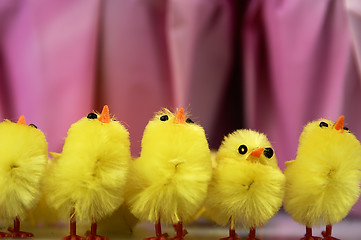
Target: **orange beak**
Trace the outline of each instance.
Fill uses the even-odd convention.
[[[178,111],[174,120],[174,123],[179,124],[185,124],[185,120],[184,109],[182,108],[181,107]]]
[[[17,124],[26,125],[25,119],[24,115],[21,115],[18,120],[17,123]]]
[[[335,130],[339,131],[339,129],[341,133],[343,132],[344,122],[344,117],[342,114],[337,121],[334,126]]]
[[[258,148],[254,150],[253,150],[250,155],[254,156],[258,158],[260,157],[264,150],[264,148]]]
[[[103,123],[108,123],[110,122],[109,107],[106,105],[104,105],[104,106],[101,113],[100,118],[99,116],[99,121],[101,121]]]

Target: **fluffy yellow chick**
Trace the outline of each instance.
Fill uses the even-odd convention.
[[[70,235],[62,239],[82,239],[82,237],[76,235],[76,220],[87,220],[92,222],[91,226],[91,230],[88,234],[87,239],[108,239],[105,237],[96,235],[97,226],[97,222],[105,216],[109,215],[113,212],[123,203],[125,186],[130,159],[130,145],[128,132],[124,126],[117,121],[110,118],[108,106],[105,105],[101,114],[89,113],[88,116],[81,119],[77,123],[72,124],[67,134],[61,155],[52,167],[47,184],[47,198],[49,205],[55,208],[65,217],[70,218]]]
[[[308,123],[305,127],[300,137],[296,160],[287,162],[285,173],[287,181],[284,205],[285,209],[292,217],[296,221],[306,226],[306,232],[304,240],[320,239],[321,238],[312,236],[312,227],[326,224],[326,230],[322,234],[326,240],[336,239],[331,236],[332,224],[336,223],[342,220],[348,213],[357,200],[360,194],[361,166],[361,147],[360,143],[357,139],[344,125],[344,118],[342,115],[336,123],[330,120],[322,119]]]
[[[162,233],[160,221],[170,224],[174,224],[176,231],[176,236],[174,239],[182,240],[187,231],[183,229],[183,223],[191,221],[203,203],[207,192],[207,187],[211,177],[211,165],[210,152],[205,134],[203,128],[188,118],[186,119],[183,108],[180,108],[176,114],[171,113],[169,110],[165,109],[155,115],[155,116],[147,125],[144,132],[142,140],[142,148],[140,157],[131,164],[129,182],[129,189],[127,192],[127,202],[132,213],[141,220],[149,221],[155,224],[156,236],[149,239],[166,239],[168,235]]]
[[[216,159],[217,165],[214,171],[212,180],[209,186],[208,196],[205,205],[212,219],[219,224],[226,225],[229,221],[229,236],[223,240],[234,240],[239,239],[235,232],[235,226],[238,222],[250,230],[247,240],[256,240],[256,228],[265,224],[278,211],[282,204],[284,193],[285,177],[280,169],[279,169],[272,145],[264,134],[252,130],[244,129],[236,131],[225,137],[217,153]]]
[[[0,236],[5,237],[24,238],[33,236],[34,234],[20,231],[20,221],[24,216],[26,212],[34,207],[40,198],[41,194],[40,184],[46,168],[47,162],[47,143],[44,134],[32,124],[26,125],[24,116],[21,116],[16,124],[6,119],[0,123],[0,214],[0,218],[6,221],[14,220],[14,228],[8,228],[11,234],[1,233]]]

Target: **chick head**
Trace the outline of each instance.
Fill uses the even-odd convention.
[[[191,152],[195,146],[204,145],[209,153],[209,149],[204,130],[201,126],[195,123],[188,117],[183,108],[181,108],[175,113],[171,113],[168,109],[164,109],[155,114],[154,118],[150,120],[145,129],[142,140],[142,155],[157,151],[161,153],[167,152],[175,156],[166,156],[168,157],[173,157]]]
[[[110,127],[116,125],[118,125],[118,122],[114,119],[110,117],[109,110],[109,108],[106,104],[103,108],[101,113],[96,113],[92,112],[87,115],[87,116],[82,118],[77,122],[72,125],[70,129],[74,128],[81,128],[83,127],[79,127],[79,125],[89,129],[98,129]]]
[[[317,157],[317,159],[324,159],[324,161],[329,161],[332,159],[344,159],[351,154],[357,156],[360,152],[361,147],[360,143],[353,133],[346,127],[344,125],[345,120],[344,116],[340,116],[336,122],[322,118],[315,121],[310,122],[304,127],[303,131],[300,136],[299,142],[298,153],[297,153],[299,157],[296,159],[304,159],[307,161],[310,157],[302,157],[305,156],[312,156]],[[356,159],[352,157],[350,158]]]
[[[96,156],[104,158],[112,158],[113,151],[108,151],[100,150],[98,146],[104,146],[99,143],[107,142],[108,148],[111,149],[115,144],[122,143],[124,154],[129,155],[130,154],[129,149],[130,144],[129,141],[129,134],[126,128],[121,123],[110,117],[109,108],[106,104],[100,114],[96,113],[90,113],[72,125],[68,131],[62,154],[72,153],[76,150],[79,154],[83,152],[85,153],[82,155]]]
[[[28,155],[21,159],[32,157],[30,153],[47,155],[47,142],[43,133],[33,124],[26,124],[25,118],[22,114],[16,123],[6,120],[0,123],[0,135],[1,149],[8,153],[0,156],[5,156],[10,154],[14,154],[18,155],[23,154]],[[20,151],[15,149],[23,149]],[[35,149],[30,151],[33,147]],[[35,151],[36,148],[39,151]],[[29,149],[29,152],[26,150]]]
[[[251,163],[258,163],[278,168],[277,161],[273,148],[267,137],[263,134],[252,130],[246,129],[242,129],[234,132],[225,137],[218,151],[217,156],[217,162],[224,160],[222,159],[227,159],[231,161],[248,161]]]
[[[347,133],[351,133],[351,135],[353,135],[348,128],[344,126],[344,120],[345,120],[344,116],[340,116],[338,120],[335,123],[334,121],[322,118],[311,122],[307,124],[304,128],[302,133],[300,137],[301,142],[304,138],[308,141],[313,138],[314,138],[315,135],[319,135],[327,138],[330,137],[341,136],[341,134]],[[345,136],[349,135],[350,134],[346,134]]]

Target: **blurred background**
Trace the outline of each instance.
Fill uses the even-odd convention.
[[[138,156],[142,134],[145,126],[154,113],[164,107],[172,109],[183,107],[191,114],[191,118],[204,127],[212,150],[217,148],[225,135],[238,128],[251,128],[267,134],[275,148],[280,167],[284,169],[284,162],[296,157],[298,138],[306,122],[322,117],[336,120],[340,114],[345,115],[346,126],[361,140],[361,1],[355,0],[134,0],[0,0],[0,117],[16,121],[21,114],[25,115],[27,123],[34,123],[44,132],[49,143],[49,151],[60,152],[69,126],[94,110],[99,112],[104,104],[109,105],[111,113],[130,130],[133,157]],[[360,201],[351,214],[361,214]]]

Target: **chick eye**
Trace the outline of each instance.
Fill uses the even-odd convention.
[[[319,125],[321,128],[324,127],[328,127],[328,124],[327,123],[322,121],[322,122],[319,123]]]
[[[160,117],[160,120],[162,121],[166,121],[170,118],[166,115],[164,115]]]
[[[28,125],[37,129],[37,126],[33,124],[30,124]]]
[[[187,118],[186,121],[188,123],[194,123],[193,120],[192,120],[189,118]]]
[[[342,128],[346,131],[350,131],[349,128],[345,127]]]
[[[263,151],[264,155],[268,158],[271,158],[274,154],[274,152],[272,148],[265,148],[264,153]]]
[[[247,153],[248,149],[245,145],[240,145],[238,149],[238,152],[243,155],[246,153]]]
[[[97,117],[97,114],[93,113],[89,113],[87,116],[88,119],[97,119],[98,115]]]

